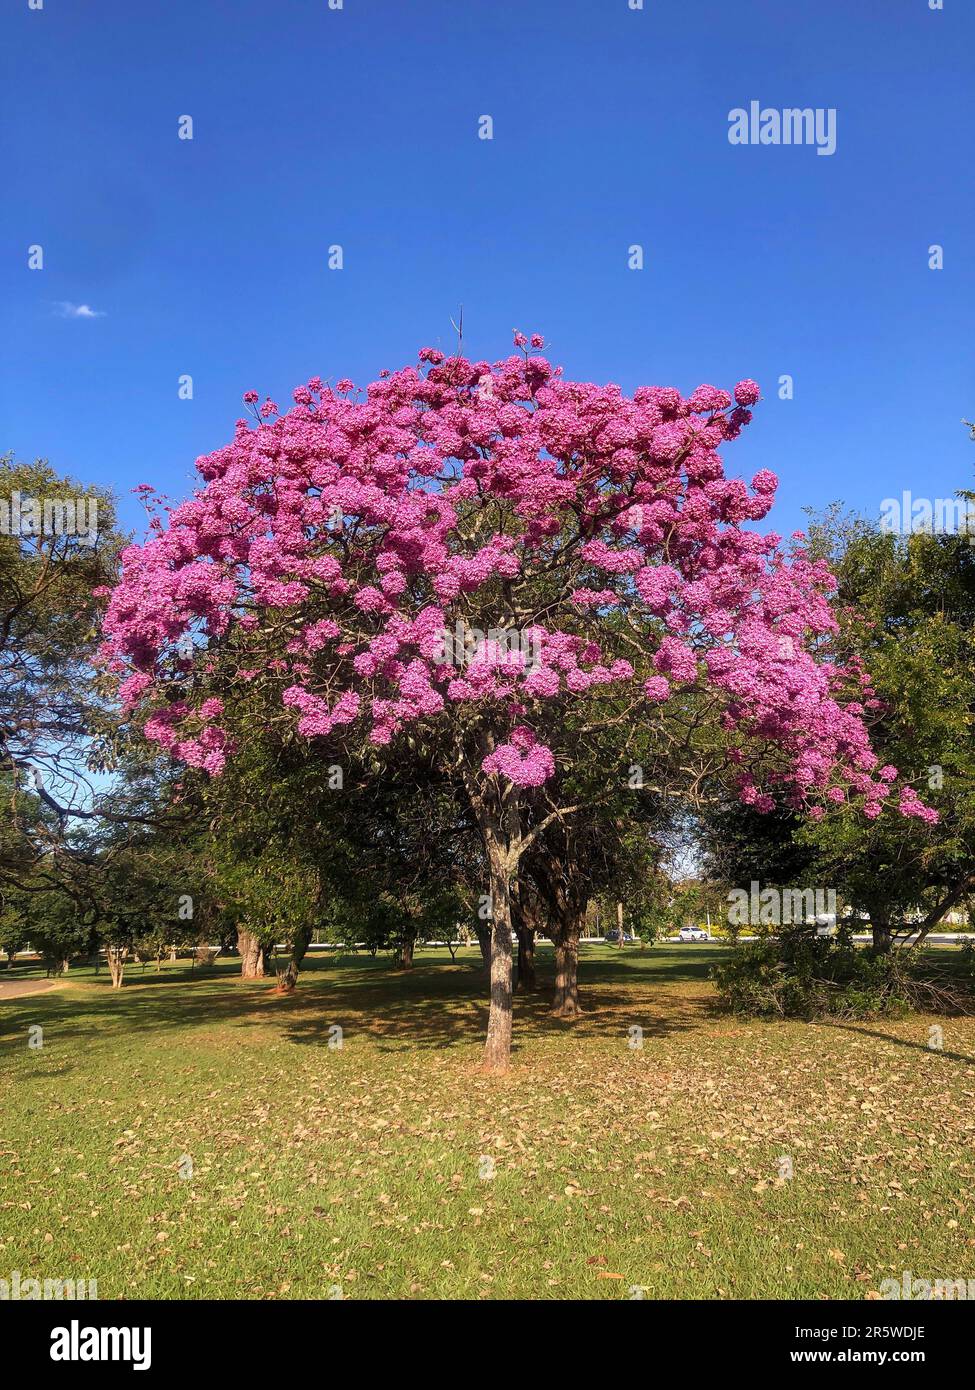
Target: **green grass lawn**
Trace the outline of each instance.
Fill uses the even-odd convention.
[[[100,1298],[328,1297],[365,1298],[628,1298],[636,1286],[648,1297],[865,1298],[887,1277],[975,1277],[975,1018],[854,1024],[746,1023],[717,1013],[707,971],[726,951],[715,946],[585,947],[580,973],[587,1015],[571,1024],[547,1016],[551,952],[539,950],[543,995],[516,1003],[516,1051],[510,1076],[491,1080],[477,1070],[487,1010],[477,952],[423,951],[409,976],[365,956],[312,960],[294,996],[276,996],[269,984],[242,984],[231,961],[201,973],[183,965],[129,970],[123,990],[112,992],[106,972],[74,971],[46,994],[0,1001],[0,1277],[97,1278]],[[928,1048],[929,1025],[944,1028],[944,1051]],[[43,1027],[43,1050],[26,1046],[31,1025]],[[343,1029],[343,1048],[328,1047],[331,1026]],[[633,1026],[644,1029],[642,1049],[629,1046]],[[782,1156],[792,1160],[793,1178],[779,1177]],[[182,1156],[192,1158],[193,1177],[179,1176]]]

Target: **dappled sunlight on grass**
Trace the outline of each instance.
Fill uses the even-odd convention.
[[[723,947],[584,947],[580,970],[584,1015],[571,1022],[550,1016],[551,952],[539,949],[540,995],[516,998],[516,1046],[511,1073],[498,1081],[478,1070],[487,1007],[479,954],[424,951],[405,975],[368,956],[313,958],[294,995],[235,978],[233,961],[202,972],[174,966],[131,972],[121,992],[79,970],[42,995],[0,1002],[0,1268],[98,1279],[102,1297],[323,1297],[340,1285],[345,1297],[625,1297],[637,1286],[651,1297],[862,1297],[887,1277],[971,1272],[975,1259],[972,1206],[975,1019],[943,1020],[944,1052],[927,1048],[929,1019],[851,1025],[749,1022],[718,1013],[707,973]],[[44,1028],[43,1050],[26,1047],[31,1024]],[[183,1156],[192,1158],[193,1178],[179,1177]]]

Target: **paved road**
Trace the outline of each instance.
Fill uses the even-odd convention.
[[[975,940],[975,933],[959,933],[929,933],[925,939],[925,944],[936,944],[961,945]],[[678,937],[674,936],[662,939],[669,944],[703,945],[714,944],[731,944],[728,938],[714,937],[711,941],[693,942],[680,942]],[[855,933],[852,939],[858,942],[869,942],[873,939],[869,933]],[[738,938],[739,941],[752,941],[760,939],[758,936],[741,934]],[[916,936],[909,939],[911,944],[917,940]]]

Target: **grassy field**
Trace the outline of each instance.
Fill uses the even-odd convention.
[[[315,959],[292,997],[234,978],[234,963],[192,973],[182,965],[131,971],[120,993],[84,970],[37,996],[0,1000],[0,1277],[97,1278],[99,1297],[608,1298],[648,1297],[867,1298],[885,1278],[975,1277],[975,1019],[837,1025],[746,1023],[716,1013],[708,972],[723,947],[585,947],[580,974],[587,1014],[573,1024],[549,1018],[546,995],[516,1003],[516,1055],[510,1077],[490,1080],[477,1071],[487,1005],[475,952],[421,951],[409,976],[367,957]],[[927,1046],[932,1022],[944,1027],[944,1051]],[[551,955],[540,950],[541,983],[551,980]],[[43,1027],[43,1049],[26,1046],[34,1025]],[[332,1026],[343,1029],[343,1047],[329,1047]],[[642,1049],[629,1046],[634,1026],[644,1029]]]

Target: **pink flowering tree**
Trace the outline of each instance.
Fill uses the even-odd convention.
[[[868,678],[829,659],[831,574],[806,556],[799,535],[787,555],[778,536],[751,529],[772,506],[777,479],[763,470],[747,485],[726,475],[717,449],[747,425],[759,387],[742,380],[731,393],[703,385],[686,398],[673,388],[641,387],[629,398],[617,386],[569,382],[519,333],[514,354],[493,364],[423,349],[418,365],[383,374],[364,391],[315,379],[296,390],[288,413],[248,392],[254,420],[239,420],[233,441],[196,462],[202,484],[189,499],[154,520],[146,543],[128,549],[105,616],[105,660],[121,681],[121,697],[152,739],[179,761],[217,777],[243,737],[233,707],[241,695],[307,741],[309,755],[330,763],[351,745],[412,747],[463,788],[479,829],[490,878],[492,988],[485,1065],[503,1070],[511,1047],[511,899],[522,857],[553,817],[573,813],[551,790],[591,745],[579,737],[580,724],[635,731],[645,745],[693,691],[727,744],[727,768],[743,801],[763,811],[782,798],[811,812],[852,797],[873,817],[891,800],[894,769],[876,767],[864,719],[873,701]],[[929,813],[910,797],[899,805],[905,815]]]

